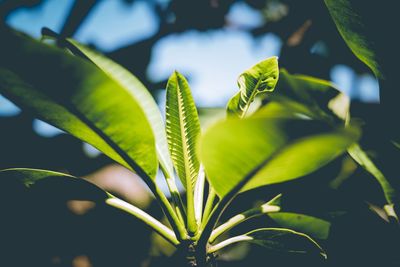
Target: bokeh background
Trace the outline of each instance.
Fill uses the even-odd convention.
[[[270,56],[279,56],[280,66],[292,73],[306,74],[333,81],[337,87],[352,98],[354,114],[363,114],[363,110],[376,108],[379,101],[379,90],[377,82],[368,69],[353,55],[340,36],[322,0],[203,0],[199,1],[171,0],[1,0],[0,5],[1,22],[39,39],[41,27],[48,27],[66,37],[72,37],[102,52],[130,70],[148,87],[163,110],[164,90],[169,75],[176,69],[188,77],[196,102],[205,121],[218,113],[237,90],[236,79],[243,70]],[[57,186],[45,183],[29,192],[13,183],[0,198],[3,209],[1,220],[2,245],[8,249],[0,251],[0,266],[134,266],[165,265],[164,256],[172,252],[164,244],[156,246],[157,238],[139,223],[116,211],[89,202],[72,200]],[[332,218],[336,215],[326,210],[349,212],[347,216],[340,217],[332,229],[333,236],[326,244],[332,256],[326,263],[303,256],[286,256],[271,253],[267,261],[265,253],[255,249],[241,248],[227,254],[223,259],[235,259],[234,263],[221,263],[222,266],[242,266],[246,259],[251,258],[259,264],[278,262],[282,266],[290,266],[296,262],[312,266],[342,266],[379,264],[386,259],[388,264],[399,264],[390,249],[381,245],[390,242],[390,230],[381,219],[370,213],[365,198],[383,201],[374,192],[375,182],[342,157],[310,177],[308,185],[295,183],[257,192],[250,198],[239,198],[237,212],[250,206],[267,194],[283,191],[291,192],[292,200],[287,201],[293,209]],[[162,217],[161,213],[143,184],[135,175],[116,165],[92,147],[35,118],[28,112],[24,112],[0,95],[0,168],[25,167],[48,169],[67,172],[84,177],[106,189]],[[332,180],[338,177],[340,168],[345,168],[355,176],[352,181]],[[365,178],[363,189],[357,191],[357,181]]]

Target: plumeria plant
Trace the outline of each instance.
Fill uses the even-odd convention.
[[[246,70],[238,77],[238,92],[228,101],[226,116],[202,132],[196,107],[186,78],[177,71],[172,74],[166,86],[166,99],[165,122],[153,97],[137,78],[118,64],[72,39],[64,39],[48,29],[43,30],[44,39],[53,39],[59,47],[43,43],[9,29],[2,29],[2,43],[0,69],[0,92],[22,108],[31,111],[39,118],[92,145],[113,160],[140,176],[156,198],[168,222],[163,223],[141,209],[81,179],[68,174],[38,169],[7,169],[0,172],[0,177],[10,177],[21,180],[27,187],[42,179],[73,180],[87,185],[93,192],[92,198],[130,214],[148,226],[176,248],[182,266],[216,266],[216,256],[232,244],[247,242],[273,250],[295,253],[315,253],[316,257],[326,257],[326,253],[316,240],[327,238],[330,223],[307,215],[284,212],[280,206],[281,194],[266,197],[265,203],[242,212],[225,221],[220,217],[236,196],[260,187],[287,182],[306,176],[327,164],[348,150],[360,161],[369,161],[357,143],[360,133],[357,127],[351,125],[348,112],[348,99],[329,82],[307,76],[293,75],[278,67],[278,57],[267,58]],[[248,220],[261,215],[269,215],[284,227],[257,228],[237,236],[226,235],[231,229]],[[161,190],[155,178],[160,169],[168,187],[170,198]],[[296,226],[299,218],[313,228],[314,234],[300,232]],[[177,178],[184,187],[184,192],[178,191]]]

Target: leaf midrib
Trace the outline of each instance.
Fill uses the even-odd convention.
[[[259,87],[262,80],[261,75],[259,79],[258,79],[256,84],[252,92],[248,98],[248,100],[244,103],[245,105],[243,111],[242,109],[242,113],[241,118],[244,118],[248,110],[251,103],[255,97],[255,96],[258,92],[258,87]],[[245,93],[244,95],[246,95]]]

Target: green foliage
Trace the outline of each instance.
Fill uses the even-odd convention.
[[[190,232],[195,233],[197,227],[194,218],[194,190],[199,172],[200,164],[196,154],[196,143],[200,133],[200,124],[195,104],[192,97],[188,83],[183,75],[175,71],[168,80],[166,96],[166,129],[169,147],[175,168],[179,177],[186,188],[187,192],[188,220],[188,224]]]
[[[388,1],[381,5],[378,5],[374,2],[368,1],[346,0],[325,0],[326,5],[338,30],[346,43],[356,57],[368,66],[379,80],[382,117],[390,116],[398,112],[397,95],[396,91],[398,58],[397,55],[397,45],[393,40],[392,36],[385,30],[391,25],[393,16],[397,9],[396,2]],[[362,148],[358,143],[349,149],[349,153],[357,163],[363,167],[368,172],[376,178],[380,185],[384,193],[387,204],[384,208],[390,217],[394,217],[398,222],[398,217],[393,208],[397,193],[384,174]],[[398,139],[399,133],[396,129],[392,129],[390,136],[391,141]],[[382,126],[391,126],[383,120]],[[386,139],[387,137],[385,132],[382,139]]]
[[[268,92],[272,92],[274,89],[279,77],[278,61],[277,57],[272,57],[260,62],[244,72],[239,76],[238,81],[239,92],[232,97],[229,101],[227,107],[227,111],[231,114],[235,114],[240,117],[244,117],[249,109],[250,105],[258,94]]]
[[[219,196],[223,197],[232,191],[237,192],[271,184],[284,182],[301,177],[321,167],[345,151],[347,147],[357,139],[357,134],[349,130],[330,128],[325,128],[323,123],[305,118],[296,118],[295,114],[284,118],[279,114],[266,112],[270,110],[266,107],[247,119],[229,119],[209,128],[202,138],[200,146],[200,157],[205,167],[208,179]],[[303,129],[312,129],[312,132],[303,132]]]
[[[13,47],[12,51],[0,49],[0,55],[2,59],[0,63],[0,88],[2,93],[22,107],[33,111],[38,117],[92,145],[122,165],[135,171],[141,176],[146,175],[154,180],[157,169],[157,161],[156,157],[153,132],[143,110],[132,94],[93,65],[79,58],[71,56],[59,49],[40,43],[20,34],[9,31],[2,36],[3,44],[7,47]],[[37,67],[40,62],[40,71],[34,71]]]
[[[200,124],[195,104],[192,97],[188,83],[182,74],[175,72],[170,78],[167,85],[166,116],[166,128],[169,146],[174,164],[178,175],[185,187],[193,190],[197,179],[200,164],[195,151],[196,141],[200,134]]]
[[[240,242],[247,242],[255,244],[263,247],[267,249],[272,250],[283,252],[300,253],[315,253],[320,255],[326,258],[326,255],[322,248],[312,238],[305,234],[294,231],[289,229],[281,228],[261,228],[249,232],[244,235],[233,237],[222,242],[212,247],[210,251],[217,251],[229,245]]]
[[[363,9],[359,7],[365,4],[364,1],[346,0],[324,0],[332,17],[340,33],[347,44],[354,54],[372,70],[377,77],[383,77],[383,72],[382,63],[378,57],[374,42],[376,41],[374,37],[374,29],[366,27],[366,19],[372,19],[368,17],[364,17],[359,12]]]
[[[347,119],[349,115],[350,101],[348,97],[337,89],[331,82],[313,77],[302,75],[296,75],[290,74],[285,70],[280,70],[280,78],[276,87],[275,93],[266,97],[268,101],[284,102],[290,105],[303,105],[303,113],[307,113],[308,115],[331,123],[343,121]]]
[[[269,249],[299,253],[316,252],[325,257],[327,257],[325,253],[322,249],[313,239],[306,235],[289,229],[279,228],[265,228],[252,231],[245,235],[252,238],[251,242]]]
[[[164,124],[161,113],[156,102],[152,96],[142,83],[132,74],[118,64],[102,55],[88,48],[72,39],[67,39],[66,42],[68,48],[74,53],[78,55],[82,54],[90,60],[112,79],[121,85],[125,91],[129,92],[140,106],[147,118],[154,133],[157,153],[160,164],[163,169],[165,169],[169,176],[168,178],[173,178],[173,168],[171,159],[169,153]]]
[[[300,232],[304,233],[314,238],[321,239],[328,239],[331,224],[327,221],[308,215],[289,212],[280,212],[276,213],[271,213],[267,215],[281,227],[288,228]]]
[[[240,242],[249,242],[270,249],[288,252],[325,254],[322,249],[310,236],[319,239],[328,239],[330,222],[307,215],[281,211],[280,195],[261,205],[236,215],[217,227],[221,215],[237,194],[257,188],[302,178],[324,166],[348,150],[355,160],[378,179],[384,190],[388,202],[387,213],[392,212],[395,192],[381,172],[357,143],[361,133],[350,119],[348,98],[338,91],[330,82],[307,76],[290,74],[284,70],[279,70],[277,57],[268,58],[242,73],[238,80],[239,91],[230,100],[227,106],[228,117],[215,122],[202,134],[197,110],[187,81],[178,71],[172,74],[166,87],[166,126],[155,101],[140,81],[121,66],[71,39],[64,40],[51,31],[45,32],[70,52],[35,41],[21,34],[6,29],[2,34],[2,43],[10,49],[0,49],[0,92],[20,106],[53,125],[96,147],[116,162],[139,174],[149,186],[162,207],[171,228],[131,204],[117,198],[82,179],[56,172],[27,169],[11,169],[0,171],[0,176],[19,180],[28,187],[43,179],[77,181],[99,193],[99,200],[110,206],[124,211],[142,221],[179,249],[197,249],[205,254],[212,254],[229,245]],[[346,1],[325,0],[342,34],[353,51],[379,76],[381,67],[363,33],[357,31],[359,17],[344,16],[338,20],[339,7],[347,11],[352,10]],[[215,243],[227,231],[239,224],[260,215],[266,215],[282,228],[262,228]],[[155,180],[159,165],[165,176],[172,198],[173,208]],[[175,182],[175,172],[186,189],[186,205],[182,204]],[[257,97],[262,101],[262,107],[249,114],[250,107]],[[209,194],[204,192],[209,186]]]

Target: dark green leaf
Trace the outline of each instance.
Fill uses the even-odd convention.
[[[288,229],[282,228],[260,228],[252,231],[246,234],[241,236],[237,236],[226,240],[210,248],[210,252],[214,252],[227,246],[235,243],[242,242],[247,242],[255,244],[263,247],[267,249],[281,252],[298,253],[313,253],[321,255],[326,259],[326,255],[322,248],[312,238],[305,234]]]
[[[107,193],[93,184],[85,180],[63,173],[45,170],[22,168],[14,168],[11,169],[0,170],[0,181],[11,180],[16,180],[28,187],[30,187],[39,182],[46,182],[46,185],[50,186],[49,189],[55,190],[58,197],[65,195],[69,198],[80,200],[102,201],[108,198]]]
[[[314,117],[332,122],[338,119],[345,121],[349,114],[350,99],[347,96],[339,91],[331,82],[309,76],[301,75],[294,75],[290,74],[285,70],[281,70],[279,79],[274,94],[267,96],[269,101],[287,102],[289,101],[293,104],[295,103],[303,105],[308,110],[307,112]]]
[[[302,214],[287,212],[279,212],[275,213],[270,213],[267,215],[281,227],[287,228],[304,233],[314,238],[323,239],[327,239],[329,235],[329,232],[331,224],[327,221],[311,216]]]

